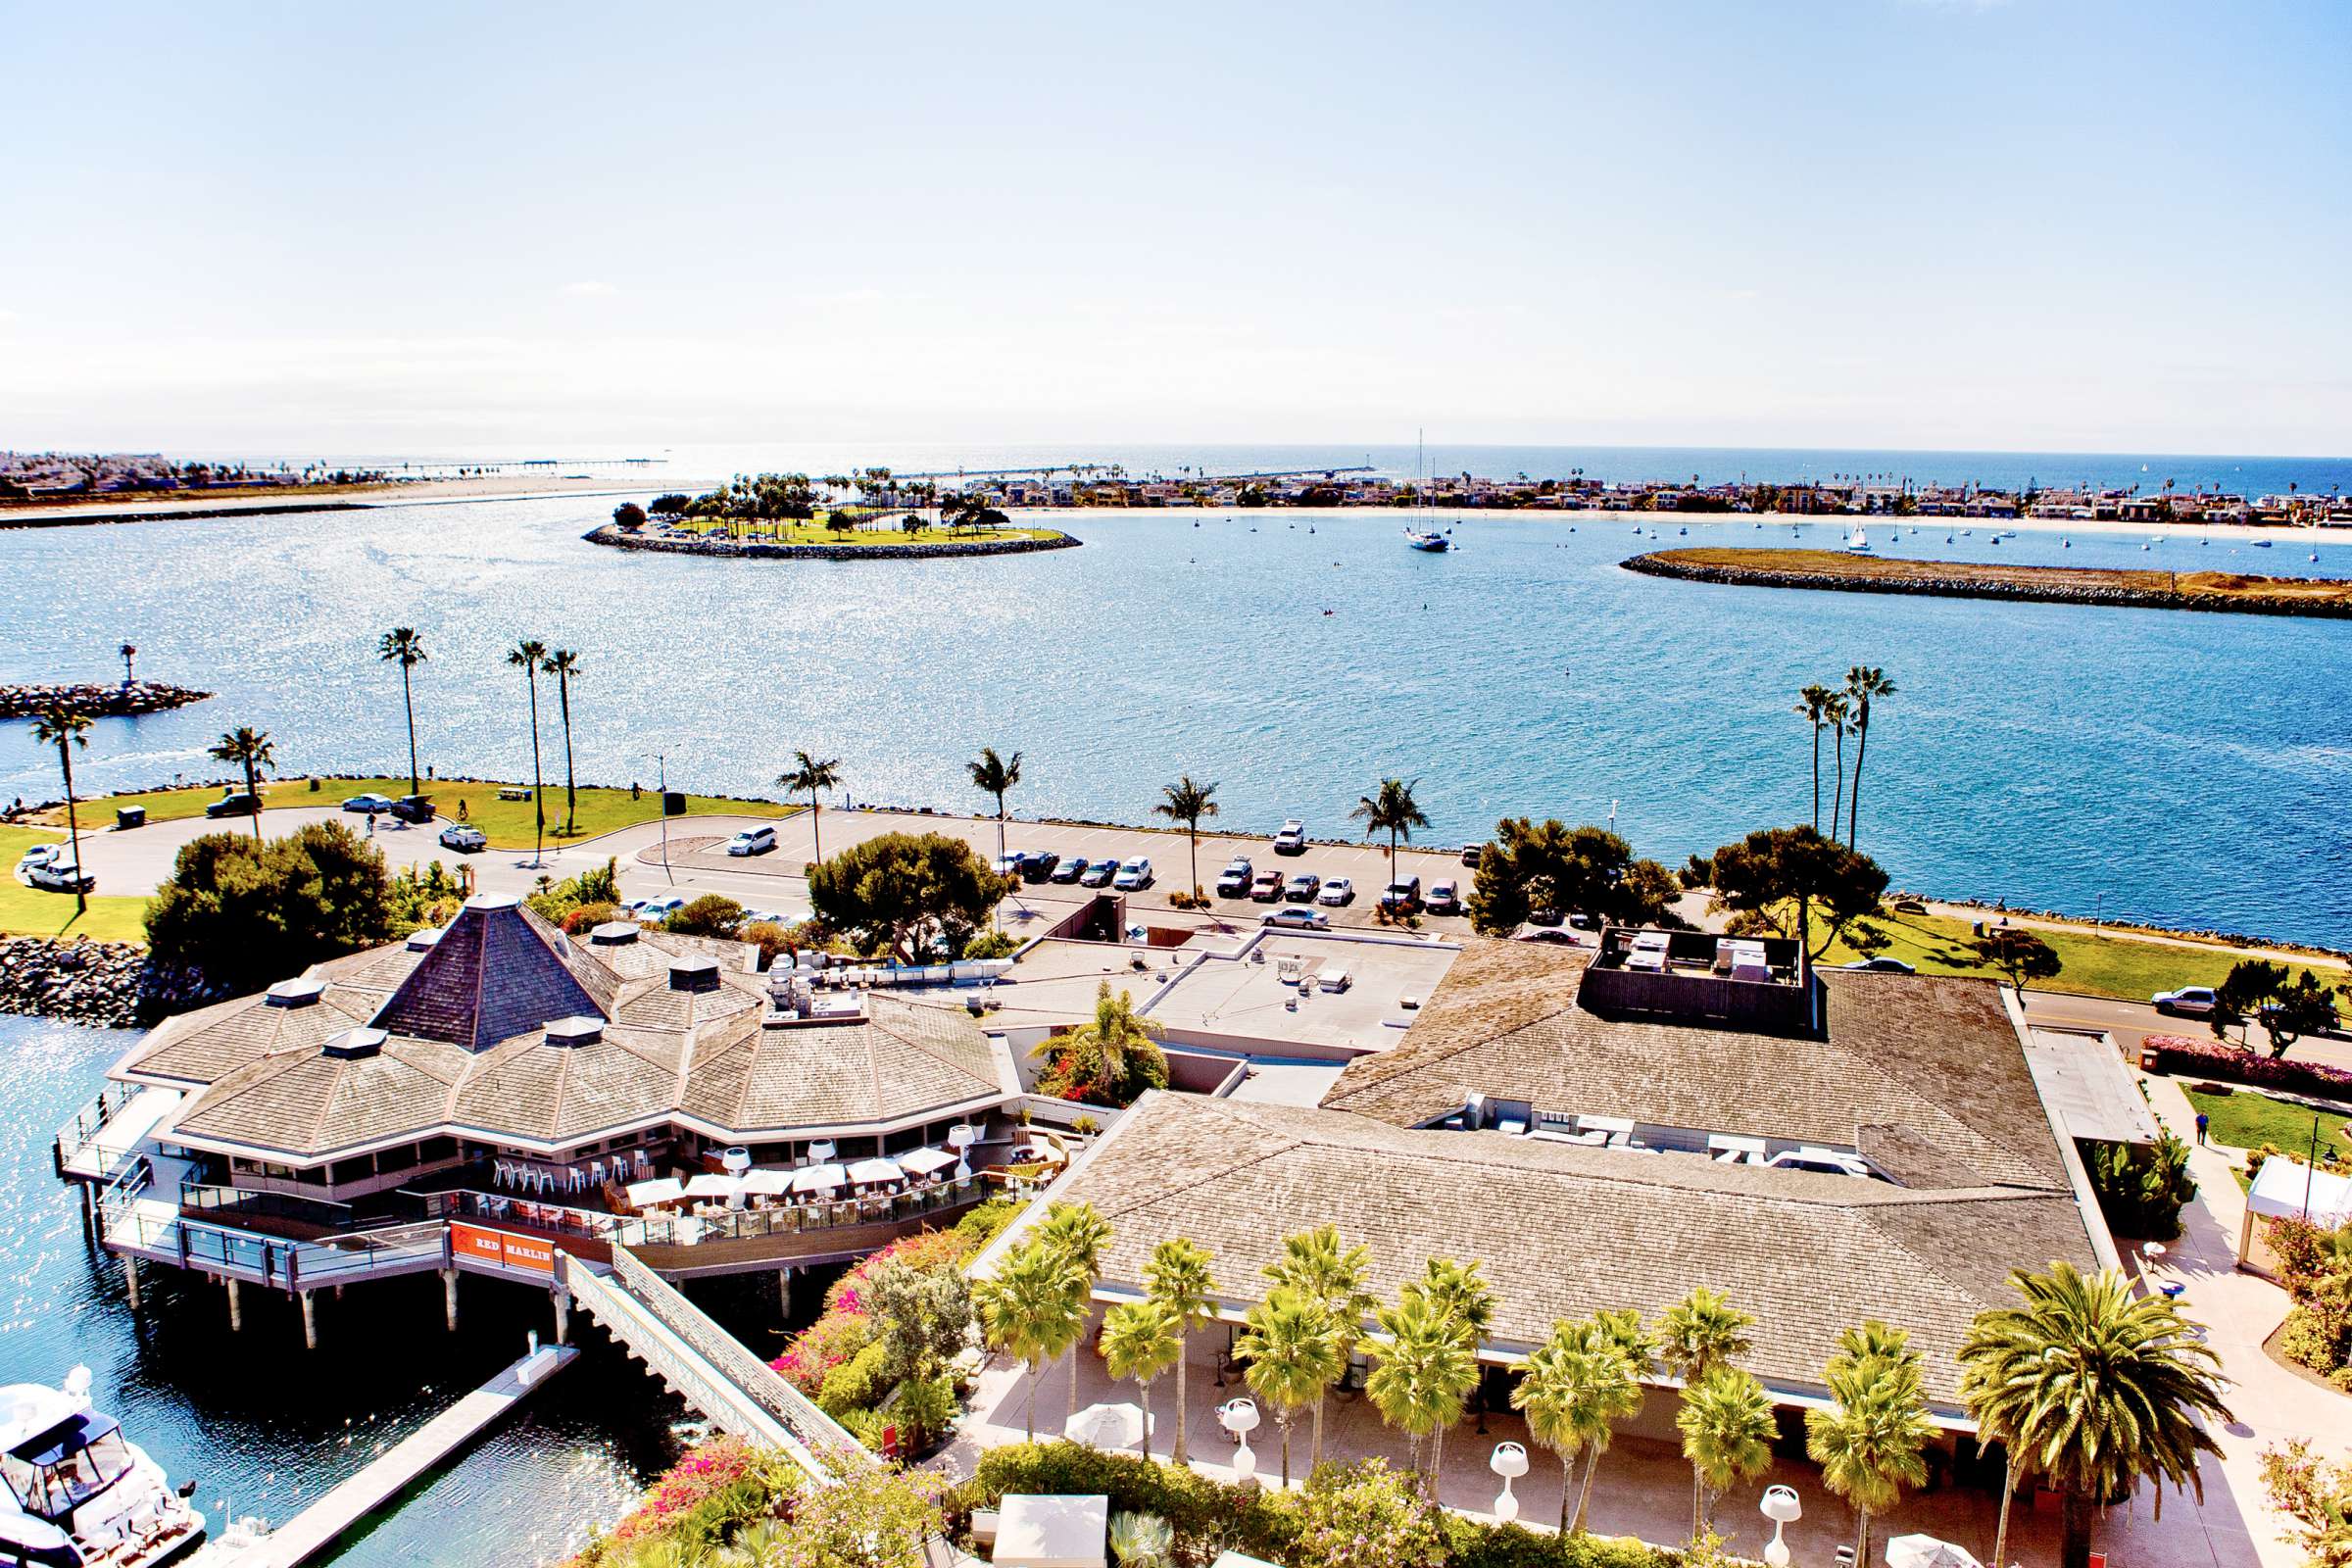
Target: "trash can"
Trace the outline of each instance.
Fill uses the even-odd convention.
[[[127,830],[142,827],[146,820],[146,812],[144,807],[133,806],[119,808],[117,811],[117,830]]]

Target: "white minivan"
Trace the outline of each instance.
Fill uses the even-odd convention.
[[[737,833],[726,845],[726,854],[732,857],[748,857],[766,853],[776,849],[777,837],[774,827],[764,825]]]

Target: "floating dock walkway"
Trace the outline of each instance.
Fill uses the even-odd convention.
[[[576,1348],[547,1345],[516,1362],[319,1497],[292,1519],[250,1545],[239,1547],[222,1543],[206,1546],[192,1561],[191,1568],[235,1564],[237,1568],[294,1568],[343,1542],[349,1532],[501,1418],[578,1355]]]

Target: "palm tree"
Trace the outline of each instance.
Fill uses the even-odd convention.
[[[1091,1075],[1117,1095],[1129,1095],[1139,1058],[1156,1058],[1159,1067],[1145,1074],[1145,1081],[1165,1083],[1165,1059],[1154,1040],[1163,1028],[1158,1022],[1136,1014],[1130,991],[1113,992],[1108,981],[1100,981],[1093,1020],[1067,1032],[1046,1036],[1030,1049],[1033,1057],[1042,1060],[1067,1053],[1092,1069]]]
[[[1643,1396],[1630,1360],[1607,1332],[1563,1318],[1555,1324],[1551,1338],[1531,1355],[1511,1402],[1524,1413],[1531,1437],[1559,1455],[1563,1468],[1559,1534],[1581,1531],[1599,1455],[1611,1439],[1614,1422],[1639,1411]],[[1574,1486],[1576,1455],[1587,1447],[1592,1451],[1581,1489]]]
[[[1034,1442],[1034,1405],[1043,1367],[1070,1349],[1082,1336],[1087,1314],[1088,1291],[1067,1261],[1039,1236],[1012,1250],[1003,1260],[994,1276],[977,1281],[972,1289],[975,1310],[988,1344],[1027,1364],[1030,1387],[1024,1414],[1025,1437]]]
[[[1686,1388],[1676,1424],[1683,1435],[1683,1450],[1694,1473],[1693,1542],[1707,1533],[1711,1503],[1733,1485],[1761,1474],[1770,1464],[1772,1440],[1777,1430],[1771,1399],[1758,1380],[1742,1370],[1718,1364],[1696,1385]]]
[[[985,746],[979,758],[967,764],[967,770],[974,786],[984,793],[992,794],[996,798],[1001,859],[1006,852],[1004,829],[1005,817],[1005,794],[1021,781],[1022,753],[1015,751],[1009,759],[1001,759],[995,748]]]
[[[549,654],[543,665],[545,671],[558,678],[566,770],[566,814],[564,836],[576,835],[576,783],[568,704],[568,681],[578,675],[580,667],[578,657],[573,651],[559,649]]]
[[[1234,1352],[1247,1362],[1244,1378],[1252,1392],[1273,1404],[1282,1435],[1282,1485],[1290,1484],[1290,1434],[1295,1412],[1312,1402],[1319,1407],[1328,1389],[1344,1375],[1348,1360],[1341,1352],[1338,1323],[1322,1298],[1285,1286],[1277,1286],[1248,1310]]]
[[[1057,1201],[1052,1205],[1038,1231],[1039,1241],[1062,1261],[1079,1287],[1081,1324],[1088,1313],[1094,1285],[1101,1276],[1101,1252],[1110,1234],[1110,1227],[1090,1202],[1069,1203]],[[1077,1378],[1076,1340],[1068,1347],[1071,1358],[1065,1425],[1077,1415]]]
[[[379,660],[397,662],[401,669],[408,725],[412,769],[412,795],[421,793],[415,727],[412,677],[413,668],[428,657],[419,633],[413,628],[397,626],[382,636],[378,645]]]
[[[1855,1506],[1858,1516],[1855,1561],[1869,1562],[1871,1515],[1887,1511],[1898,1500],[1903,1488],[1923,1485],[1928,1477],[1922,1449],[1936,1433],[1927,1416],[1918,1357],[1905,1348],[1902,1332],[1872,1322],[1842,1338],[1840,1352],[1830,1361],[1825,1380],[1836,1404],[1807,1411],[1807,1454],[1822,1467],[1823,1484]],[[1884,1348],[1890,1339],[1892,1354]]]
[[[1835,770],[1833,809],[1830,838],[1833,842],[1837,838],[1838,825],[1843,810],[1845,779],[1842,758],[1843,741],[1849,730],[1850,708],[1841,694],[1834,694],[1826,708],[1826,720],[1835,741]]]
[[[1269,1281],[1322,1300],[1332,1314],[1343,1375],[1363,1336],[1365,1320],[1379,1308],[1379,1301],[1366,1287],[1371,1255],[1365,1246],[1343,1247],[1336,1226],[1329,1223],[1286,1237],[1284,1254],[1262,1271]],[[1321,1464],[1325,1400],[1319,1394],[1315,1405],[1310,1473]]]
[[[1186,1350],[1192,1330],[1215,1320],[1211,1297],[1215,1288],[1209,1252],[1186,1238],[1172,1238],[1157,1244],[1143,1271],[1150,1298],[1169,1311],[1178,1340],[1176,1439],[1171,1457],[1179,1466],[1187,1462],[1186,1395]]]
[[[1857,756],[1847,815],[1847,848],[1852,850],[1858,823],[1860,784],[1874,699],[1896,695],[1897,688],[1880,668],[1856,665],[1849,668],[1844,695],[1853,709],[1853,728],[1857,737]]]
[[[2014,1469],[2046,1477],[2063,1492],[2062,1568],[2086,1568],[2093,1511],[2145,1478],[2154,1481],[2159,1511],[2165,1482],[2189,1488],[2203,1500],[2197,1454],[2220,1451],[2198,1417],[2228,1423],[2218,1359],[2168,1297],[2134,1298],[2120,1272],[2086,1276],[2062,1261],[2047,1275],[2011,1274],[2026,1304],[1980,1313],[1962,1348],[1962,1397],[1984,1433],[2008,1446]],[[2006,1499],[1994,1557],[2005,1549]]]
[[[1482,1261],[1474,1259],[1465,1265],[1451,1257],[1427,1259],[1423,1276],[1405,1283],[1403,1290],[1428,1296],[1454,1323],[1473,1358],[1491,1330],[1495,1302],[1493,1289],[1482,1274]],[[1478,1364],[1475,1385],[1479,1395],[1479,1431],[1484,1432],[1485,1366]]]
[[[240,765],[244,772],[248,794],[254,798],[253,830],[257,843],[261,841],[261,799],[258,786],[258,771],[265,767],[274,768],[273,749],[268,732],[255,730],[248,725],[222,734],[218,742],[208,750],[208,755],[215,760]]]
[[[1163,800],[1152,808],[1153,812],[1187,825],[1191,854],[1191,891],[1197,898],[1201,892],[1198,871],[1198,844],[1199,824],[1202,818],[1218,814],[1218,808],[1212,798],[1217,787],[1213,781],[1204,785],[1195,782],[1188,773],[1181,775],[1177,781],[1163,786]]]
[[[56,746],[64,781],[65,800],[69,818],[69,855],[75,872],[76,919],[87,912],[86,895],[79,881],[82,874],[78,855],[78,831],[75,794],[72,766],[72,752],[75,748],[87,749],[91,718],[59,702],[46,709],[35,719],[31,734],[35,744]]]
[[[1143,1449],[1148,1458],[1151,1450],[1150,1385],[1177,1362],[1183,1349],[1173,1314],[1160,1302],[1149,1299],[1116,1303],[1106,1310],[1099,1347],[1110,1377],[1137,1381],[1144,1417]]]
[[[813,859],[821,863],[821,808],[819,792],[837,787],[840,782],[839,759],[817,760],[806,750],[796,752],[796,766],[792,771],[778,776],[774,783],[792,792],[807,792],[810,799]]]
[[[1459,1419],[1466,1396],[1477,1378],[1475,1354],[1464,1345],[1457,1325],[1427,1293],[1405,1291],[1396,1305],[1380,1309],[1377,1322],[1389,1339],[1375,1348],[1376,1362],[1366,1382],[1366,1393],[1386,1422],[1407,1433],[1417,1467],[1420,1442],[1433,1434],[1441,1445],[1443,1429]],[[1434,1447],[1430,1483],[1434,1494],[1437,1454]]]
[[[1397,848],[1400,841],[1409,841],[1411,828],[1430,825],[1413,797],[1418,780],[1409,783],[1391,778],[1382,780],[1376,795],[1359,797],[1359,803],[1350,812],[1350,817],[1364,821],[1367,839],[1385,830],[1391,837],[1391,883],[1396,881]]]
[[[1800,700],[1794,710],[1809,720],[1812,733],[1812,823],[1817,832],[1819,827],[1819,743],[1822,730],[1829,717],[1835,694],[1823,684],[1815,683],[1806,686],[1800,693]]]
[[[119,657],[122,660],[125,669],[124,686],[135,684],[134,663],[137,648],[126,640],[119,647]]]
[[[1665,1370],[1688,1387],[1702,1381],[1717,1367],[1744,1356],[1752,1347],[1746,1331],[1754,1325],[1754,1318],[1731,1305],[1722,1295],[1701,1285],[1668,1309],[1661,1319],[1656,1353]]]
[[[518,642],[507,655],[508,664],[523,669],[529,689],[529,707],[533,760],[533,799],[535,821],[534,864],[542,859],[545,819],[539,729],[536,706],[536,677],[544,665],[547,655],[545,644],[527,639]]]

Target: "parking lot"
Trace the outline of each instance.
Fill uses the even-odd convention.
[[[692,835],[673,830],[667,853],[671,869],[778,880],[778,897],[763,902],[806,908],[805,866],[819,832],[827,855],[887,832],[935,832],[960,839],[992,862],[998,857],[998,825],[994,819],[910,812],[827,810],[816,824],[805,813],[776,822],[778,848],[760,856],[729,857],[713,828],[751,825],[754,820],[696,818]],[[1376,904],[1390,874],[1386,845],[1310,843],[1297,856],[1276,856],[1269,838],[1202,834],[1199,849],[1200,884],[1212,892],[1211,913],[1236,924],[1251,924],[1283,903],[1258,904],[1247,898],[1212,898],[1219,873],[1237,855],[1250,859],[1255,870],[1351,879],[1354,899],[1344,906],[1313,906],[1336,927],[1376,925]],[[1184,832],[1015,821],[1004,823],[1004,844],[1011,853],[1046,853],[1092,861],[1150,858],[1154,879],[1147,889],[1127,894],[1130,911],[1172,911],[1167,896],[1185,889],[1191,875],[1191,853]],[[1420,877],[1425,895],[1434,882],[1451,879],[1466,898],[1472,874],[1455,854],[1407,848],[1398,857],[1399,875]],[[1006,905],[1008,918],[1019,906],[1073,906],[1104,891],[1066,882],[1026,883]],[[1466,935],[1467,918],[1422,914],[1422,930]],[[658,864],[662,852],[650,844],[636,855],[641,864]]]

